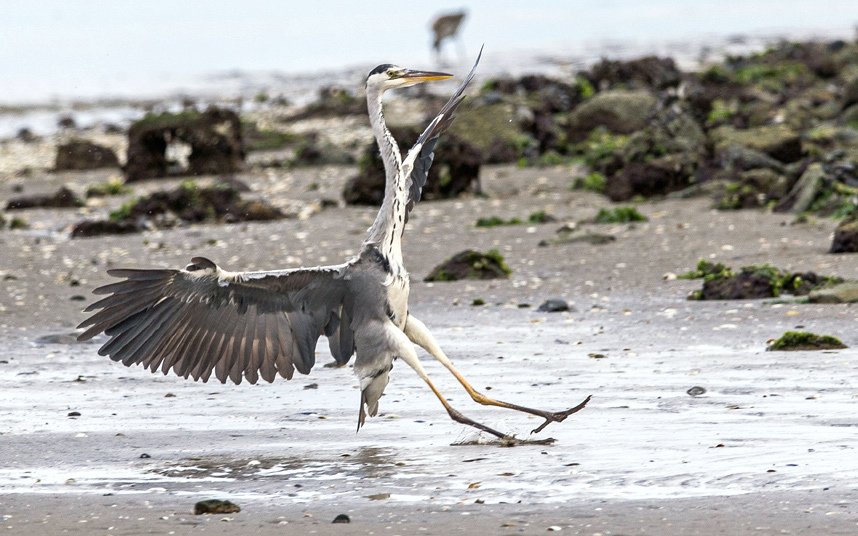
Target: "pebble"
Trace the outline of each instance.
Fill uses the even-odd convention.
[[[695,397],[700,396],[706,393],[706,389],[700,386],[694,386],[692,387],[686,391],[689,396]]]
[[[344,514],[338,514],[331,523],[350,523],[350,519],[348,515]]]
[[[537,310],[539,312],[562,312],[571,310],[568,304],[565,300],[559,299],[548,299],[539,306]]]

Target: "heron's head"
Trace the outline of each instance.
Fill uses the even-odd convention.
[[[375,89],[382,92],[390,89],[406,87],[425,82],[448,79],[454,76],[447,73],[417,70],[409,69],[389,64],[382,64],[373,69],[369,74],[366,81],[367,89]]]

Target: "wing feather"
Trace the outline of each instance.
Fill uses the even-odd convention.
[[[463,93],[473,79],[482,54],[482,47],[470,72],[434,119],[430,123],[418,139],[403,161],[404,163],[412,163],[412,168],[407,182],[408,196],[405,215],[406,221],[413,207],[421,198],[423,188],[426,183],[433,160],[435,147],[441,134],[449,128],[455,117],[455,112],[465,97]]]
[[[229,379],[238,384],[245,379],[254,384],[261,377],[270,383],[278,374],[290,380],[295,369],[308,374],[315,361],[315,346],[320,335],[326,334],[338,340],[331,348],[337,360],[347,362],[353,352],[353,334],[350,326],[336,321],[346,315],[344,307],[349,289],[342,275],[348,265],[265,272],[226,272],[207,259],[195,258],[185,270],[111,269],[108,274],[124,279],[98,288],[93,293],[103,297],[85,309],[91,315],[79,325],[86,330],[77,339],[86,341],[103,332],[109,337],[98,353],[128,366],[140,364],[154,372],[160,368],[166,374],[171,370],[177,375],[207,381],[213,372],[222,383]]]

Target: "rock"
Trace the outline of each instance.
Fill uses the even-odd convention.
[[[336,86],[327,86],[320,89],[317,100],[305,106],[302,110],[288,118],[293,121],[315,118],[333,117],[347,115],[358,115],[367,116],[367,104],[365,99],[358,96],[344,88]]]
[[[344,514],[338,514],[331,523],[350,523],[350,518],[348,515]]]
[[[835,230],[833,239],[829,253],[854,253],[858,252],[858,218],[850,218],[841,222]]]
[[[800,160],[803,154],[800,135],[786,125],[769,125],[740,130],[734,128],[730,126],[722,126],[710,131],[710,137],[715,147],[716,154],[721,154],[733,145],[745,147],[765,153],[783,163],[790,163]]]
[[[139,231],[147,225],[163,228],[169,228],[179,220],[190,223],[194,223],[213,220],[225,223],[234,223],[248,221],[266,221],[280,219],[287,217],[281,210],[261,200],[242,200],[237,190],[228,184],[222,183],[209,187],[201,187],[190,181],[185,181],[174,190],[166,191],[156,191],[146,197],[131,201],[112,213],[109,220],[82,222],[75,226],[71,237],[92,236],[99,232],[113,234]]]
[[[718,209],[740,209],[760,207],[765,206],[768,201],[782,198],[788,190],[789,182],[787,178],[771,169],[763,168],[746,171],[739,174],[739,181],[727,184],[716,205]]]
[[[789,331],[782,336],[767,347],[767,351],[808,351],[838,349],[844,349],[848,347],[838,339],[834,337],[826,335],[819,335],[807,332]]]
[[[783,173],[785,167],[782,163],[763,152],[739,145],[729,145],[718,155],[719,165],[726,170],[739,172],[755,169],[771,169],[779,173]]]
[[[480,163],[503,163],[514,162],[523,156],[530,156],[522,153],[522,147],[533,141],[522,125],[528,126],[532,131],[537,129],[532,111],[523,115],[511,103],[499,102],[500,103],[467,106],[458,111],[454,122],[447,133],[440,138],[439,146],[446,142],[447,137],[451,135],[470,144],[480,155]],[[406,151],[411,145],[405,146],[403,138],[394,136],[400,142],[400,147]],[[409,135],[407,139],[412,142],[417,137]],[[441,154],[436,150],[436,158]]]
[[[77,208],[85,205],[83,200],[67,187],[62,187],[53,194],[44,194],[25,196],[20,197],[9,200],[6,206],[6,210],[12,210],[36,208]]]
[[[538,312],[549,312],[549,313],[570,311],[570,307],[566,301],[562,299],[548,299],[540,305],[537,309]]]
[[[430,282],[455,281],[465,279],[476,279],[480,280],[504,278],[509,278],[511,271],[497,250],[492,250],[486,253],[480,253],[473,250],[465,250],[455,255],[434,268],[423,281]]]
[[[858,282],[854,281],[849,281],[826,288],[811,291],[808,296],[810,303],[854,303],[858,302]]]
[[[32,130],[26,127],[21,127],[17,132],[15,137],[16,139],[25,143],[32,143],[38,140],[40,138],[32,132]]]
[[[782,198],[775,208],[776,211],[784,211],[803,212],[809,209],[818,196],[820,191],[825,187],[827,175],[825,169],[821,163],[816,162],[809,165],[799,179],[793,186],[787,195]]]
[[[57,122],[57,126],[61,129],[73,129],[77,128],[76,122],[71,115],[63,115],[58,118]]]
[[[119,160],[112,149],[84,140],[73,140],[58,146],[54,167],[54,171],[81,170],[88,170],[109,167],[120,168]]]
[[[611,235],[590,232],[582,233],[566,232],[568,233],[558,233],[558,236],[550,239],[539,241],[538,246],[542,247],[577,243],[581,242],[592,245],[604,245],[616,241],[616,237]]]
[[[604,193],[614,202],[626,201],[638,196],[649,197],[657,195],[663,195],[684,189],[690,185],[696,169],[696,161],[691,161],[681,154],[675,154],[645,161],[628,163],[616,173],[608,178]]]
[[[679,84],[681,80],[681,74],[672,58],[661,58],[654,56],[649,56],[629,61],[615,61],[604,59],[592,67],[585,76],[595,87],[604,89],[620,85],[633,88],[665,89]]]
[[[478,150],[468,142],[448,131],[441,137],[435,150],[435,157],[422,193],[422,199],[429,200],[449,198],[455,197],[465,192],[479,192],[479,172],[482,158]],[[360,159],[358,175],[348,180],[343,191],[344,200],[348,204],[379,206],[384,196],[385,174],[383,164],[377,146],[374,144],[367,147]],[[416,127],[391,128],[391,132],[398,141],[402,150],[407,150],[420,133]]]
[[[593,129],[602,126],[612,133],[627,134],[643,129],[657,102],[657,98],[648,91],[642,90],[629,91],[625,90],[610,90],[598,93],[575,108],[566,119],[566,131],[569,140],[575,142],[583,141]]]
[[[75,224],[71,233],[71,238],[81,238],[104,235],[117,234],[129,234],[138,232],[143,229],[134,222],[103,220],[96,220],[92,221],[86,220]]]
[[[694,294],[694,298],[702,300],[732,300],[770,298],[777,296],[777,292],[774,280],[769,274],[760,271],[743,269],[740,273],[731,276],[704,281],[703,287],[699,294]]]
[[[210,499],[197,502],[194,507],[194,515],[211,514],[222,514],[237,513],[241,511],[239,506],[227,500]]]
[[[50,334],[37,337],[34,341],[35,344],[58,344],[65,345],[78,344],[76,334],[72,333],[60,333],[56,334]]]
[[[150,114],[130,126],[128,133],[127,163],[125,170],[126,181],[129,182],[152,178],[180,175],[227,174],[240,170],[245,156],[240,121],[236,112],[211,106],[206,112],[188,111],[177,113]],[[168,160],[168,147],[189,149],[186,162]]]

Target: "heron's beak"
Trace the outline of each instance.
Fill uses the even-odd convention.
[[[448,73],[414,70],[406,70],[399,78],[404,79],[411,83],[420,83],[432,81],[445,80],[453,77],[453,75]]]

